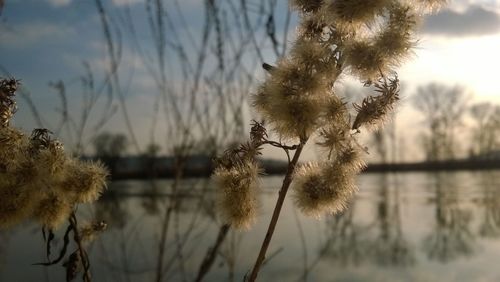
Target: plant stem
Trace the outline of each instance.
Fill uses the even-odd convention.
[[[155,281],[159,282],[163,280],[163,269],[164,259],[166,248],[166,244],[171,214],[177,207],[178,195],[177,193],[178,187],[183,175],[183,163],[178,156],[176,158],[175,173],[175,179],[172,185],[172,197],[170,198],[169,205],[166,209],[163,221],[159,246],[157,266],[156,273],[156,277]]]
[[[225,225],[221,226],[218,234],[216,242],[213,247],[208,250],[206,255],[199,269],[197,277],[195,280],[196,282],[200,282],[209,271],[215,260],[217,253],[225,238],[230,229],[230,225],[228,224],[223,224]]]
[[[77,249],[81,262],[83,266],[84,273],[83,274],[83,281],[87,282],[91,281],[89,269],[90,268],[90,264],[87,253],[85,252],[78,229],[78,225],[76,217],[75,212],[73,211],[70,216],[70,224],[72,225],[73,229],[74,236],[74,240],[77,245],[78,249]]]
[[[286,195],[292,181],[293,175],[294,170],[306,141],[301,141],[297,148],[291,161],[288,165],[287,171],[281,188],[279,194],[270,223],[263,242],[258,256],[248,281],[252,282],[256,280],[259,271],[261,266],[265,259],[265,256],[277,223]]]

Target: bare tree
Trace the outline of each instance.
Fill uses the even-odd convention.
[[[122,134],[114,134],[107,132],[103,132],[95,138],[94,143],[93,141],[96,156],[101,157],[120,157],[126,150],[128,143],[126,135]]]
[[[500,148],[500,106],[489,103],[479,103],[471,106],[470,111],[471,117],[473,118],[474,124],[472,130],[472,136],[471,153],[476,156],[478,155],[483,157],[487,154]]]
[[[423,122],[427,132],[423,134],[423,147],[426,155],[426,159],[431,161],[456,158],[457,150],[459,145],[456,138],[458,131],[463,125],[463,120],[467,105],[470,96],[464,87],[458,86],[451,87],[436,83],[431,83],[418,88],[413,98],[413,104],[417,110],[421,112],[424,118]]]
[[[104,161],[109,168],[112,174],[116,172],[117,164],[119,159],[126,151],[127,147],[129,143],[126,135],[122,134],[114,134],[107,132],[103,132],[96,137],[93,142],[94,147],[95,151],[95,155],[99,158]]]
[[[403,231],[401,215],[401,202],[398,187],[391,192],[389,181],[389,175],[383,173],[378,180],[380,200],[377,205],[377,210],[375,222],[373,224],[376,230],[374,233],[378,234],[369,243],[367,249],[373,260],[376,264],[383,265],[396,265],[405,266],[414,264],[416,259],[414,246],[408,241]]]

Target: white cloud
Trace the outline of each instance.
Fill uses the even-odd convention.
[[[71,2],[71,0],[47,0],[52,6],[57,7],[61,7],[69,5]]]
[[[112,2],[115,6],[119,6],[130,5],[142,3],[145,1],[143,0],[112,0]]]
[[[43,40],[45,41],[49,41],[67,36],[73,33],[73,31],[70,27],[63,25],[59,25],[43,22],[33,22],[14,26],[0,25],[0,42],[2,42],[3,47],[12,48],[26,47]]]
[[[145,0],[112,0],[112,3],[116,6],[122,6],[129,5],[140,4],[145,2]],[[202,1],[198,0],[183,0],[178,3],[183,7],[190,7],[188,8],[197,7],[202,7]]]
[[[105,42],[96,40],[88,42],[88,48],[96,55],[83,57],[80,53],[74,53],[68,52],[63,55],[64,60],[67,66],[79,71],[82,69],[82,63],[83,59],[88,62],[94,71],[101,74],[105,73],[110,69],[107,46]],[[125,46],[122,49],[122,54],[119,63],[119,70],[126,73],[133,72],[135,75],[140,74],[145,74],[147,71],[143,61],[140,56],[129,48]]]
[[[456,11],[448,9],[444,10],[437,14],[427,17],[424,23],[423,32],[436,35],[462,37],[469,36],[479,36],[498,33],[500,30],[500,14],[493,10],[486,9],[479,5],[469,5],[464,11]]]

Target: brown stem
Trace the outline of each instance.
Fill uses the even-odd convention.
[[[299,145],[294,145],[290,146],[283,144],[280,143],[275,141],[267,140],[265,140],[261,143],[264,144],[268,144],[275,147],[284,149],[285,150],[295,150],[297,149]]]
[[[78,249],[77,250],[80,257],[81,262],[83,266],[84,271],[83,275],[83,279],[85,282],[89,282],[91,281],[89,269],[90,269],[90,263],[86,251],[84,250],[80,235],[78,229],[78,225],[76,217],[75,212],[73,211],[70,216],[70,224],[72,225],[74,234],[74,240],[77,245]]]
[[[163,267],[164,255],[168,230],[170,219],[171,213],[174,207],[170,206],[166,208],[164,217],[162,227],[159,245],[158,252],[158,256],[156,272],[156,277],[155,281],[159,282],[162,281]]]
[[[292,160],[288,165],[287,171],[281,188],[279,194],[269,226],[258,256],[248,281],[252,282],[256,280],[259,271],[261,266],[265,259],[265,255],[269,245],[277,223],[286,195],[292,181],[293,175],[294,170],[306,141],[301,141],[296,150]]]
[[[215,260],[217,252],[225,238],[227,234],[230,229],[230,225],[228,224],[224,224],[224,225],[220,227],[219,234],[218,234],[216,242],[214,246],[208,250],[206,255],[199,269],[199,271],[197,277],[195,281],[197,282],[201,281],[208,272],[213,264]]]
[[[170,219],[172,211],[177,208],[177,189],[180,182],[182,178],[183,167],[183,163],[180,157],[176,158],[175,174],[175,178],[174,182],[172,186],[172,196],[170,199],[169,205],[165,211],[165,216],[163,220],[161,235],[159,245],[157,266],[156,273],[156,277],[155,281],[159,282],[163,280],[163,269],[164,259],[166,247],[166,242],[167,238]]]

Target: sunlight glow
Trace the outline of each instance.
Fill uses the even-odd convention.
[[[431,38],[423,39],[420,46],[417,50],[414,62],[404,67],[400,77],[404,77],[412,83],[419,84],[432,81],[438,81],[453,84],[460,84],[469,88],[474,92],[476,99],[500,102],[500,85],[498,82],[498,68],[500,65],[500,35],[458,39]]]

